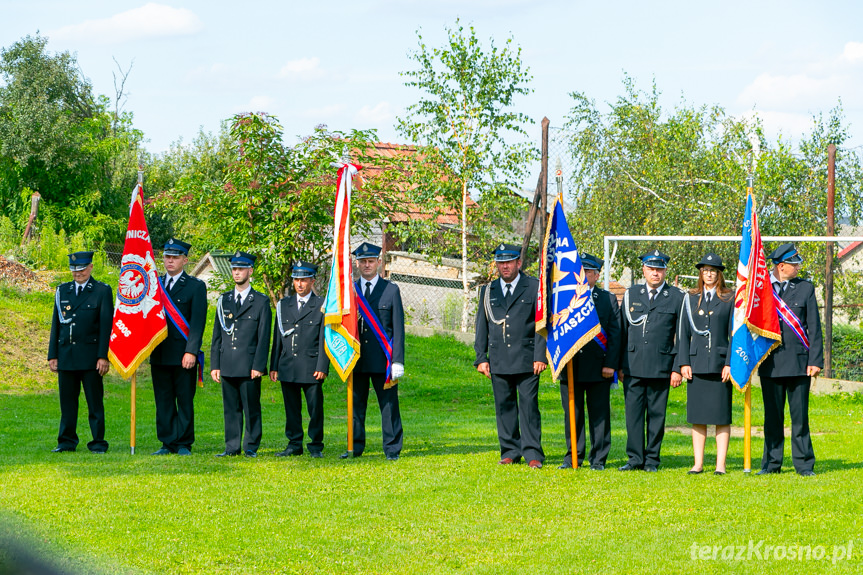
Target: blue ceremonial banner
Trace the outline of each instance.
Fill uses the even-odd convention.
[[[734,317],[730,351],[731,355],[730,366],[732,383],[742,392],[747,388],[754,372],[760,364],[781,341],[781,334],[773,291],[768,275],[757,217],[754,198],[749,187],[747,195],[737,272]]]
[[[601,327],[578,251],[567,224],[560,197],[557,197],[552,208],[552,217],[547,229],[540,266],[540,280],[539,295],[537,299],[536,330],[546,337],[548,359],[555,379],[577,351],[601,333]]]

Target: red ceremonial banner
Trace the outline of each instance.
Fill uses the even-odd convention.
[[[165,312],[161,299],[162,293],[158,279],[158,272],[143,211],[142,186],[138,183],[133,197],[123,254],[108,355],[111,362],[123,378],[129,379],[157,345],[168,336]]]

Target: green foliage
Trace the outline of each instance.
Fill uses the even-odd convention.
[[[131,115],[110,113],[108,98],[94,96],[89,81],[80,74],[75,57],[67,52],[52,55],[46,51],[48,39],[37,35],[26,37],[0,52],[0,207],[18,225],[23,225],[29,213],[29,188],[43,196],[40,211],[45,213],[59,226],[73,233],[82,232],[89,246],[108,240],[121,241],[125,229],[129,192],[132,186],[137,150],[143,134],[133,128]]]
[[[198,138],[205,149],[189,153],[173,189],[164,192],[157,200],[156,207],[164,212],[177,214],[187,236],[199,246],[248,251],[258,256],[254,272],[273,302],[279,299],[290,284],[290,272],[293,262],[300,259],[320,264],[327,263],[332,240],[332,223],[337,170],[330,163],[345,156],[364,166],[372,162],[379,167],[385,163],[385,159],[371,157],[374,131],[329,132],[322,126],[294,147],[285,147],[282,141],[282,128],[274,116],[248,113],[236,115],[230,125],[229,139],[216,142],[210,138]],[[369,179],[352,194],[352,233],[368,231],[372,221],[386,214],[395,201],[393,194]],[[220,162],[227,157],[231,158],[223,168]],[[226,142],[230,155],[223,153]]]
[[[832,365],[834,378],[856,381],[863,381],[863,329],[857,328],[847,325],[833,325]]]
[[[482,45],[473,27],[466,31],[457,19],[455,28],[447,28],[448,42],[444,47],[429,48],[418,31],[418,50],[409,56],[418,68],[401,74],[409,80],[405,84],[424,93],[418,102],[408,107],[407,116],[398,120],[397,130],[419,146],[420,161],[411,166],[412,182],[411,196],[416,205],[430,217],[416,220],[402,232],[410,238],[437,233],[437,217],[445,213],[459,213],[461,217],[461,255],[465,269],[471,254],[476,250],[486,251],[488,246],[511,234],[508,224],[520,206],[520,201],[512,192],[524,181],[526,163],[536,157],[536,150],[527,139],[523,126],[532,122],[526,115],[513,110],[516,98],[532,91],[528,86],[532,77],[521,61],[521,48],[514,46],[510,36],[501,48],[491,39],[487,48]],[[466,329],[468,302],[467,273],[465,274],[462,329]],[[469,240],[475,245],[472,250],[467,249]],[[471,196],[479,201],[475,208]]]
[[[825,235],[827,143],[841,144],[848,138],[840,106],[833,110],[827,123],[816,117],[810,138],[802,142],[797,153],[783,139],[771,146],[764,138],[758,118],[749,121],[731,116],[720,106],[693,106],[683,101],[671,111],[663,110],[658,103],[660,92],[654,83],[650,92],[638,91],[632,78],[624,77],[624,92],[604,114],[584,93],[572,93],[574,103],[566,126],[574,130],[570,147],[575,164],[573,209],[579,215],[570,219],[570,225],[584,250],[602,254],[602,235],[740,235],[748,172],[753,169],[761,232],[765,235]],[[717,252],[727,263],[737,257],[737,245],[725,242],[715,245],[676,242],[641,244],[627,242],[620,244],[617,261],[631,266],[645,249],[658,245],[672,257],[669,274],[692,274],[694,265],[708,249]],[[856,184],[862,174],[859,157],[849,150],[837,155],[836,217],[848,216],[852,224],[857,223],[862,195]],[[824,266],[823,244],[800,244],[806,258],[807,272],[817,277]]]

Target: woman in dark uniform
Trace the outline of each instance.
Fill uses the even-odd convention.
[[[685,296],[680,316],[680,325],[678,331],[679,353],[682,376],[688,381],[687,394],[687,421],[693,426],[692,435],[694,454],[694,464],[688,474],[702,474],[707,430],[707,425],[716,425],[717,454],[715,475],[724,475],[730,433],[732,396],[728,350],[732,328],[734,303],[733,292],[726,286],[722,272],[725,268],[720,257],[713,253],[707,253],[696,266],[699,270],[699,279],[696,287]]]

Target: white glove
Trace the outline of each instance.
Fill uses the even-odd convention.
[[[397,380],[404,376],[405,371],[404,369],[404,365],[399,363],[393,363],[391,371],[391,380]]]

